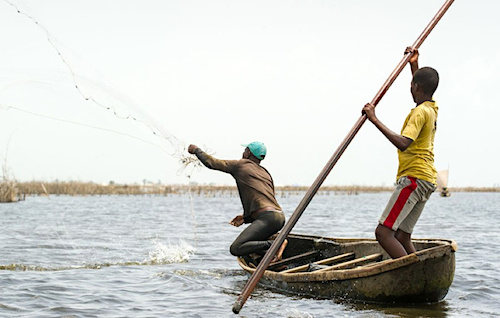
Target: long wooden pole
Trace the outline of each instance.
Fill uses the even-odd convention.
[[[255,271],[248,280],[236,302],[234,304],[232,309],[235,314],[239,313],[244,304],[262,276],[273,257],[300,217],[332,169],[367,119],[366,115],[362,114],[325,166],[317,178],[308,190],[296,209],[259,264]],[[413,52],[405,55],[372,100],[371,104],[376,106],[388,90],[413,55]],[[447,0],[414,43],[412,49],[418,49],[455,0]]]

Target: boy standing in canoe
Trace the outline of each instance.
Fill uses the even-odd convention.
[[[409,62],[413,76],[411,83],[411,91],[416,107],[411,110],[405,121],[400,134],[395,133],[385,126],[376,116],[374,106],[370,104],[364,105],[363,112],[367,117],[389,140],[392,144],[398,148],[398,155],[399,163],[396,188],[380,219],[375,232],[377,240],[388,254],[393,258],[401,257],[416,252],[411,240],[411,234],[427,200],[436,189],[437,179],[437,174],[434,164],[434,137],[436,132],[438,108],[432,97],[439,83],[439,77],[437,71],[429,67],[418,68],[418,51],[414,50],[414,55],[410,58]],[[405,54],[412,53],[412,48],[406,48]]]
[[[195,145],[189,145],[188,152],[195,155],[207,168],[217,170],[231,174],[235,179],[242,204],[244,213],[233,218],[229,223],[234,226],[238,227],[245,223],[251,223],[237,238],[230,247],[230,253],[235,256],[244,256],[253,253],[263,256],[272,244],[270,237],[278,232],[283,226],[285,222],[285,216],[275,197],[274,183],[270,173],[259,164],[265,157],[267,150],[266,146],[259,141],[247,144],[240,160],[221,160],[213,157],[203,151]],[[287,243],[286,239],[276,254],[274,261],[280,260]]]

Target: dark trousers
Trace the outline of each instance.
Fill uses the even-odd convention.
[[[270,211],[261,213],[245,230],[244,229],[232,244],[230,248],[230,253],[235,256],[240,256],[247,255],[251,253],[255,253],[263,256],[267,250],[271,246],[272,242],[269,237],[276,233],[284,226],[285,220],[284,214],[282,212]]]

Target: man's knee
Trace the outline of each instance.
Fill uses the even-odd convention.
[[[233,242],[229,248],[229,253],[234,256],[242,256],[246,254],[244,253],[242,253],[242,249],[243,243],[237,240]]]
[[[230,247],[229,252],[230,250],[231,255],[236,256],[241,256],[243,255],[240,250],[241,244],[238,242],[233,242],[231,246]]]

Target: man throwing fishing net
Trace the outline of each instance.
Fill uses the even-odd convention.
[[[436,189],[437,173],[434,164],[434,138],[436,130],[438,107],[432,98],[439,82],[439,77],[437,71],[429,67],[418,68],[418,60],[419,54],[416,49],[409,61],[413,77],[411,83],[411,93],[416,106],[410,112],[405,121],[400,134],[395,133],[385,126],[376,116],[374,106],[370,104],[364,105],[363,112],[367,117],[389,140],[398,150],[399,163],[396,188],[389,202],[380,219],[375,232],[377,240],[389,255],[393,258],[401,257],[416,252],[411,240],[411,234],[427,200]],[[407,48],[405,54],[412,53],[412,48]]]
[[[283,226],[285,222],[285,216],[275,197],[275,192],[273,180],[270,174],[260,163],[265,157],[267,150],[265,145],[259,141],[246,144],[241,160],[221,160],[209,155],[195,145],[189,145],[188,152],[195,155],[207,168],[217,170],[231,174],[235,179],[244,211],[242,215],[238,215],[228,223],[239,228],[244,223],[251,223],[245,230],[244,229],[230,247],[230,253],[235,256],[247,256],[253,254],[263,256],[272,244],[270,237],[277,233]],[[278,251],[273,261],[280,260],[287,243],[286,239]]]

